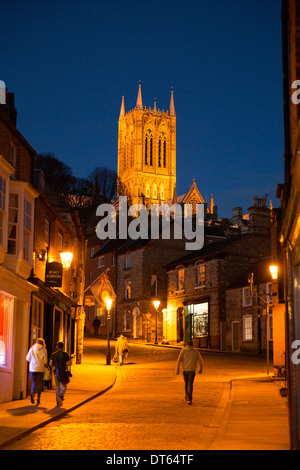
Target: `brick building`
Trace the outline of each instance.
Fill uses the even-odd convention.
[[[249,223],[247,232],[236,236],[231,236],[223,240],[207,244],[201,249],[178,259],[168,266],[168,302],[165,325],[167,340],[172,341],[187,341],[193,338],[196,346],[220,349],[232,348],[232,344],[227,344],[228,338],[227,331],[233,326],[227,314],[226,295],[226,290],[236,279],[240,275],[252,267],[254,263],[265,257],[270,256],[270,239],[268,227],[270,223],[270,211],[262,201],[254,199],[254,204],[249,210]]]
[[[74,329],[74,322],[78,316],[78,305],[83,304],[83,285],[84,277],[81,271],[84,265],[83,240],[80,231],[79,220],[74,211],[64,210],[47,196],[40,173],[35,171],[36,153],[16,127],[17,112],[14,106],[14,96],[5,89],[4,98],[1,94],[0,111],[0,402],[26,397],[28,385],[28,365],[25,358],[29,348],[38,336],[45,337],[49,354],[53,351],[56,339],[65,339],[68,351],[78,353],[80,347],[74,348],[74,341],[78,347],[82,341],[83,327]],[[60,246],[67,239],[74,254],[73,269],[63,274],[62,287],[45,287],[45,265],[52,255],[58,262]],[[61,240],[57,239],[61,230]]]
[[[270,350],[273,350],[273,306],[272,281],[269,269],[271,262],[271,257],[267,257],[255,263],[239,274],[237,278],[226,288],[226,349],[237,352],[248,352],[260,354],[267,351],[267,313],[266,302],[268,301],[270,305],[269,320],[269,344]],[[249,273],[253,273],[253,295],[251,295],[249,283],[248,279]]]
[[[14,98],[12,94],[6,94],[6,98],[0,106],[0,402],[21,398],[26,394],[27,371],[25,365],[25,358],[28,348],[28,339],[31,299],[31,294],[38,289],[27,280],[33,267],[32,259],[34,230],[35,200],[39,195],[32,185],[32,177],[34,150],[17,130],[15,126],[16,120],[16,111],[14,107]]]

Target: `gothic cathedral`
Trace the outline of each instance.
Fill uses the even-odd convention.
[[[151,204],[162,204],[173,199],[176,188],[176,118],[173,93],[172,89],[169,111],[160,110],[156,108],[156,101],[153,108],[143,107],[141,86],[140,84],[135,108],[125,114],[125,104],[123,95],[119,119],[118,138],[118,172],[119,182],[122,193],[130,196],[131,204],[140,203],[146,205],[149,209]]]

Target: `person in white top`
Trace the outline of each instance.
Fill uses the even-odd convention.
[[[121,333],[119,337],[117,340],[115,348],[115,353],[114,357],[119,359],[119,364],[122,366],[124,364],[124,360],[125,360],[129,352],[128,341],[127,337],[122,334]]]
[[[33,346],[29,350],[26,359],[29,363],[29,369],[31,380],[31,394],[30,396],[32,405],[36,402],[34,400],[34,396],[37,392],[37,405],[39,405],[41,396],[43,375],[44,373],[44,367],[47,366],[48,357],[44,339],[42,338],[38,338]]]

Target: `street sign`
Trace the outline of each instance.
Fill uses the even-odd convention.
[[[85,306],[89,307],[94,306],[95,306],[95,300],[94,296],[90,295],[86,295],[85,298]]]

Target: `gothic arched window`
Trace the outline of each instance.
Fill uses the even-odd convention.
[[[158,148],[158,167],[161,167],[161,153],[162,147],[161,136],[159,137]]]
[[[145,141],[145,165],[148,165],[148,137],[146,134]]]
[[[153,166],[153,138],[151,134],[150,139],[150,147],[149,151],[150,150],[149,154],[150,160],[150,166]]]
[[[163,147],[163,167],[166,168],[167,152],[166,138],[164,136]]]

